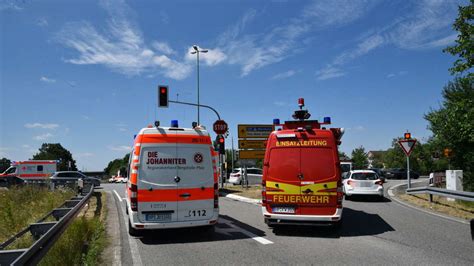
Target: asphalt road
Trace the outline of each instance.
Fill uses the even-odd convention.
[[[113,263],[125,265],[161,265],[192,264],[196,265],[235,264],[287,265],[288,264],[411,264],[474,265],[474,243],[472,239],[469,225],[420,212],[391,201],[388,197],[383,203],[367,198],[344,201],[343,222],[342,229],[338,232],[326,227],[291,227],[279,229],[269,229],[263,222],[260,206],[220,197],[220,219],[215,232],[210,234],[197,229],[180,229],[151,232],[140,238],[128,237],[125,212],[125,202],[118,199],[124,197],[124,184],[103,184],[104,190],[111,191],[118,211],[116,221],[120,230],[120,254]],[[401,182],[390,180],[387,187]]]

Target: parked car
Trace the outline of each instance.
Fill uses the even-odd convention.
[[[407,179],[407,170],[402,168],[397,168],[393,169],[390,169],[385,172],[385,177],[388,179]],[[417,179],[419,178],[419,174],[413,171],[410,171],[410,177],[413,179]]]
[[[262,169],[256,168],[247,168],[247,173],[248,183],[249,185],[260,184],[262,180]],[[243,176],[243,168],[235,168],[230,175],[229,180],[228,182],[233,184],[235,185],[242,184]]]
[[[125,177],[116,177],[115,179],[115,183],[127,183],[128,179]]]
[[[0,177],[0,187],[1,187],[20,186],[25,184],[25,180],[16,176],[13,176],[9,175],[11,176],[6,176]]]
[[[89,183],[88,182],[92,183],[96,187],[100,186],[101,182],[99,178],[93,177],[89,177],[78,171],[58,171],[53,174],[50,178],[53,183],[65,184],[70,183],[76,182],[79,179],[83,179],[85,183]]]
[[[371,170],[375,172],[384,183],[385,181],[385,171],[383,169],[379,168],[370,168],[367,170]]]
[[[354,170],[356,171],[351,171],[347,178],[343,180],[343,191],[347,198],[353,195],[374,195],[383,198],[384,196],[384,191],[383,182],[377,174],[377,173],[371,170]]]

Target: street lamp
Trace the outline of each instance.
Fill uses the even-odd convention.
[[[209,51],[206,49],[200,49],[197,45],[193,45],[193,47],[194,51],[189,52],[192,54],[197,54],[197,102],[198,120],[198,125],[200,125],[200,101],[199,84],[200,84],[199,79],[199,53],[206,53]]]

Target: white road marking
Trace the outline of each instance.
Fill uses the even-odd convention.
[[[263,237],[258,236],[242,228],[235,225],[230,221],[222,218],[219,218],[220,222],[222,222],[222,221],[227,225],[231,227],[226,229],[220,228],[217,230],[225,234],[230,235],[229,233],[232,232],[240,232],[251,238],[256,241],[264,245],[271,244],[275,243]]]
[[[113,191],[116,195],[120,202],[122,202],[122,199],[119,195],[116,190],[113,190]]]
[[[137,239],[131,237],[128,233],[128,218],[126,215],[124,210],[122,208],[122,214],[124,222],[125,228],[127,228],[127,236],[129,244],[132,260],[133,265],[139,266],[143,265],[138,249]],[[122,202],[122,199],[115,190],[113,190],[120,202]],[[120,206],[124,206],[121,203]]]

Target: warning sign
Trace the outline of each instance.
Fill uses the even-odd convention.
[[[411,153],[416,143],[416,140],[414,139],[409,139],[407,140],[399,140],[398,142],[402,149],[408,157]]]

